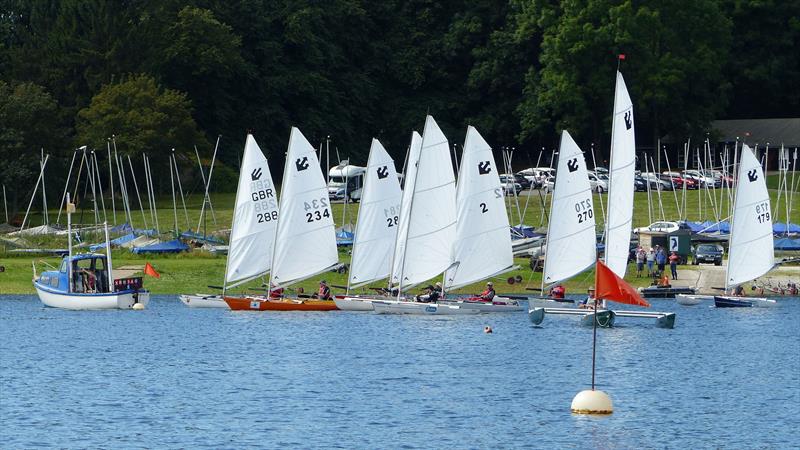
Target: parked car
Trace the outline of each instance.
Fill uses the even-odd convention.
[[[697,170],[686,170],[681,172],[684,178],[689,178],[693,179],[698,183],[698,187],[701,188],[709,187],[710,188],[716,188],[721,187],[723,181],[719,180],[715,180],[713,176]]]
[[[674,172],[664,171],[662,174],[662,178],[667,177],[671,179],[676,189],[683,189],[684,184],[686,185],[686,189],[690,190],[699,188],[697,181],[691,178],[684,178],[680,172]]]
[[[735,181],[733,177],[723,174],[723,172],[718,170],[706,170],[706,174],[710,175],[716,180],[714,181],[719,181],[720,186],[734,187]]]
[[[505,195],[512,195],[520,193],[523,189],[521,184],[516,182],[515,181],[513,176],[509,176],[502,174],[500,176],[501,186]]]
[[[589,172],[588,174],[591,190],[595,192],[600,193],[607,192],[608,188],[608,177],[602,174],[597,174],[593,172]]]
[[[634,234],[638,234],[643,231],[647,231],[664,232],[670,233],[676,231],[680,229],[690,229],[687,225],[676,222],[660,221],[662,222],[656,222],[646,227],[639,227],[634,229],[633,232]]]
[[[643,192],[647,190],[647,181],[639,175],[635,175],[634,180],[634,191],[639,192]]]
[[[554,176],[550,176],[545,180],[544,180],[542,184],[542,188],[544,191],[549,193],[553,191],[554,188],[555,178]]]
[[[536,167],[532,168],[528,168],[521,171],[517,172],[517,174],[525,178],[533,183],[536,183],[535,187],[539,188],[543,186],[544,181],[549,177],[555,175],[555,169],[547,167]]]
[[[715,244],[699,244],[693,251],[693,265],[697,265],[702,262],[705,263],[712,263],[718,266],[722,265],[722,261],[724,252],[722,246]]]
[[[673,184],[669,181],[663,180],[659,174],[652,172],[645,172],[640,175],[644,179],[650,184],[650,190],[674,190]]]
[[[512,181],[512,180],[517,183],[521,185],[522,189],[525,190],[530,189],[532,185],[532,182],[523,176],[516,174],[501,174],[500,176],[501,182]]]
[[[609,171],[607,168],[599,166],[598,166],[594,168],[594,172],[600,174],[608,175]]]

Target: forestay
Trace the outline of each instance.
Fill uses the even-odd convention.
[[[276,234],[271,282],[277,286],[284,286],[328,270],[338,262],[334,224],[329,203],[327,187],[314,149],[298,129],[293,126],[291,133],[284,171],[280,202],[280,215]]]
[[[543,276],[545,284],[552,284],[572,277],[592,266],[596,259],[596,234],[592,195],[583,153],[565,129],[562,134],[551,209],[552,213],[548,224],[547,243]]]
[[[624,278],[627,266],[632,226],[635,166],[635,146],[634,117],[632,103],[621,73],[617,72],[612,129],[611,154],[611,159],[609,171],[610,179],[610,184],[608,192],[608,216],[606,221],[605,240],[605,263],[619,277]]]
[[[243,156],[236,197],[234,215],[232,223],[225,282],[227,286],[238,284],[262,275],[270,270],[279,212],[277,195],[267,160],[253,136],[248,133]]]
[[[743,145],[737,185],[737,189],[730,240],[726,284],[726,288],[760,277],[774,267],[774,250],[772,220],[770,209],[770,200],[761,165],[748,146]]]
[[[448,289],[453,289],[485,279],[511,269],[513,264],[510,228],[502,189],[491,148],[474,127],[468,126],[460,168],[456,196],[457,219],[455,241],[453,247],[452,259],[454,264],[446,274],[444,286]]]
[[[415,285],[444,272],[451,265],[451,254],[456,225],[455,190],[455,179],[448,141],[432,117],[428,116],[426,120],[416,177],[413,186],[413,196],[410,202],[408,232],[401,271],[401,286]]]
[[[414,188],[417,176],[417,169],[420,153],[422,146],[422,136],[415,131],[413,131],[405,168],[400,217],[393,257],[392,270],[392,284],[399,284],[401,273],[405,258],[406,241],[408,236],[409,218],[409,214],[411,207]]]
[[[349,276],[349,284],[354,287],[388,277],[391,271],[392,255],[399,226],[400,206],[402,193],[394,162],[378,139],[373,139],[370,152],[363,193],[359,209]]]

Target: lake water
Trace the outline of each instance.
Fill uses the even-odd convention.
[[[4,448],[62,447],[67,448],[244,448],[248,447],[401,448],[798,448],[800,442],[795,425],[800,398],[800,299],[783,299],[776,309],[717,309],[706,306],[683,307],[666,300],[653,300],[654,309],[678,312],[675,330],[656,329],[649,320],[618,318],[617,328],[598,330],[598,383],[614,399],[615,413],[608,417],[573,416],[569,409],[572,398],[591,383],[591,329],[578,326],[576,317],[547,317],[540,328],[532,327],[525,313],[453,317],[381,316],[370,313],[261,313],[190,309],[173,297],[156,295],[146,311],[75,312],[43,308],[35,296],[0,296],[0,444]],[[483,334],[484,325],[492,325],[494,334]]]

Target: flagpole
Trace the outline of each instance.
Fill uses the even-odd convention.
[[[598,299],[595,294],[594,305],[593,335],[592,360],[592,365],[591,388],[593,392],[595,389],[595,379],[596,357],[596,348],[597,326],[597,309]],[[594,292],[597,293],[596,287]]]

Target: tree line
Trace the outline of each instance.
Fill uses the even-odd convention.
[[[592,142],[601,156],[607,152],[617,55],[626,55],[621,65],[637,114],[637,142],[652,147],[660,136],[705,136],[711,119],[788,117],[800,110],[800,58],[796,57],[800,32],[800,3],[775,0],[330,0],[40,0],[2,0],[0,16],[0,180],[19,191],[36,182],[41,147],[54,156],[54,169],[68,164],[74,148],[83,145],[104,150],[113,134],[121,154],[152,154],[164,175],[171,148],[188,159],[196,145],[208,163],[217,136],[222,135],[220,159],[235,169],[246,132],[252,131],[280,175],[290,125],[298,126],[313,143],[329,140],[342,157],[364,163],[372,136],[381,139],[398,161],[402,161],[412,129],[421,129],[426,112],[434,116],[454,143],[460,143],[467,124],[475,125],[493,146],[517,147],[515,160],[525,165],[536,161],[540,149],[555,147],[560,129],[567,128],[585,149]],[[52,177],[65,177],[55,169]]]

